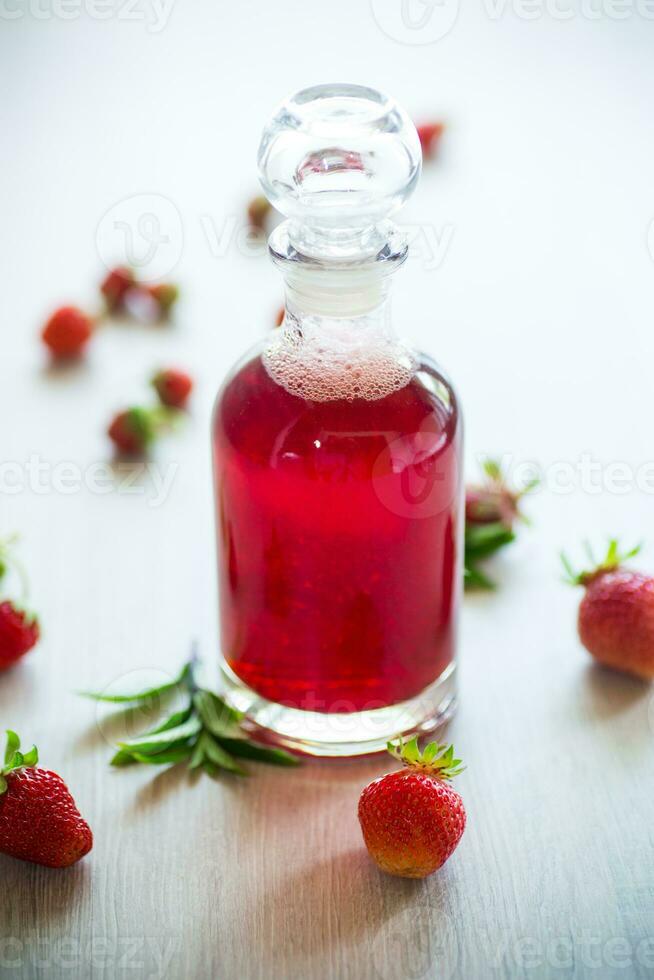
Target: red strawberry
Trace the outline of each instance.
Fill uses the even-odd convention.
[[[179,288],[175,285],[171,283],[160,283],[146,287],[147,291],[151,297],[155,300],[159,311],[160,318],[166,318],[179,297]]]
[[[92,849],[93,835],[88,825],[82,818],[69,791],[59,775],[45,770],[34,768],[39,760],[36,748],[23,755],[20,751],[20,742],[15,733],[9,731],[4,766],[0,771],[0,852],[22,860],[54,868],[67,867],[77,862]]]
[[[430,159],[435,155],[444,129],[444,123],[430,123],[418,126],[417,131],[424,159]]]
[[[522,491],[514,491],[509,488],[500,463],[495,460],[488,459],[481,465],[487,478],[485,484],[466,486],[466,524],[483,524],[500,522],[511,530],[516,519],[525,520],[520,511],[519,505],[520,499],[537,485],[537,480],[530,481]]]
[[[40,633],[38,620],[17,607],[8,599],[0,603],[0,670],[4,670],[10,667],[20,659],[37,643]]]
[[[605,559],[592,570],[575,574],[566,557],[562,557],[569,581],[573,584],[585,586],[586,592],[579,608],[578,629],[581,642],[593,657],[605,666],[646,679],[654,678],[654,577],[622,567],[622,563],[638,553],[639,548],[635,548],[623,555],[619,553],[617,540],[611,540]]]
[[[148,447],[155,437],[155,426],[152,412],[147,409],[139,407],[133,407],[117,414],[109,426],[108,434],[119,452],[128,455],[135,455],[142,454]]]
[[[465,828],[466,816],[462,800],[449,784],[450,779],[462,771],[459,760],[454,758],[454,748],[430,743],[421,754],[416,736],[406,743],[400,742],[396,748],[390,742],[388,748],[393,756],[403,762],[406,768],[378,778],[364,788],[359,801],[358,814],[366,846],[372,858],[382,870],[401,877],[420,878],[428,876],[441,867],[457,847]]]
[[[158,372],[151,381],[162,404],[166,406],[181,409],[185,407],[193,387],[193,382],[190,376],[182,371],[174,369],[166,369]]]
[[[100,287],[101,292],[105,299],[108,312],[117,312],[122,309],[127,292],[135,285],[135,276],[133,270],[128,267],[123,266],[119,266],[110,271],[103,281]]]
[[[93,322],[91,318],[77,307],[67,306],[56,310],[47,322],[42,332],[42,340],[48,347],[55,358],[72,358],[79,357],[83,351],[92,334],[93,328]]]

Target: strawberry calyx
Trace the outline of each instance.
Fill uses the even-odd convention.
[[[26,598],[29,590],[28,585],[27,575],[22,564],[16,557],[14,551],[14,546],[18,540],[18,535],[14,534],[0,540],[0,596],[3,591],[2,587],[4,578],[8,572],[13,571],[19,581],[22,599]],[[32,619],[37,618],[32,615]]]
[[[484,484],[469,486],[466,493],[466,518],[469,523],[501,523],[510,530],[517,519],[528,524],[527,518],[522,513],[519,506],[521,499],[538,485],[538,479],[530,480],[522,490],[516,491],[509,487],[500,462],[489,458],[482,463],[482,468],[486,478]]]
[[[620,552],[618,539],[610,539],[604,559],[598,562],[589,543],[584,541],[584,546],[588,557],[593,567],[576,573],[566,554],[562,552],[560,556],[565,572],[564,581],[575,586],[581,585],[586,586],[601,576],[618,568],[625,562],[639,553],[642,547],[640,543],[628,551]]]
[[[6,776],[26,768],[32,768],[36,766],[38,762],[38,749],[34,746],[27,752],[23,754],[20,750],[20,739],[18,735],[11,730],[7,730],[7,744],[4,757],[4,763],[0,771],[0,797],[7,791],[8,787]]]
[[[454,758],[454,749],[453,745],[446,746],[435,741],[428,744],[421,753],[418,742],[418,736],[414,735],[406,743],[400,735],[397,745],[391,741],[387,743],[387,750],[396,759],[409,768],[421,771],[425,773],[446,781],[450,780],[464,770],[460,759]]]

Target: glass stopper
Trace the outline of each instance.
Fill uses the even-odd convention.
[[[327,259],[369,254],[380,249],[389,235],[383,224],[410,196],[421,173],[421,151],[416,129],[406,112],[392,99],[370,88],[345,84],[328,84],[305,89],[289,98],[280,106],[263,132],[258,155],[260,178],[265,194],[276,209],[290,219],[287,231],[289,240],[298,252]]]

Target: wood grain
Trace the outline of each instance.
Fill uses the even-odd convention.
[[[653,266],[646,246],[654,152],[651,125],[652,23],[635,16],[620,22],[491,20],[482,9],[464,8],[452,33],[433,47],[397,44],[378,28],[368,4],[308,5],[289,0],[281,18],[278,5],[176,4],[164,31],[121,20],[5,20],[0,42],[5,150],[0,185],[2,296],[0,327],[0,461],[18,467],[0,493],[0,533],[17,529],[43,629],[42,642],[20,667],[0,678],[0,724],[39,744],[43,765],[63,773],[96,836],[92,855],[69,872],[53,872],[0,858],[0,976],[5,980],[144,977],[171,980],[457,980],[648,977],[654,975],[653,701],[650,687],[594,669],[575,636],[576,593],[561,584],[557,552],[586,536],[619,533],[627,543],[649,537],[641,564],[653,567],[652,494],[642,487],[612,493],[601,480],[612,461],[638,467],[650,457]],[[107,764],[119,726],[74,691],[124,682],[148,667],[172,674],[197,638],[213,679],[218,655],[208,430],[212,397],[227,368],[271,324],[281,296],[278,276],[231,237],[222,252],[206,233],[208,223],[219,237],[253,192],[256,135],[275,102],[297,86],[336,75],[391,88],[416,116],[444,112],[454,123],[405,218],[426,234],[455,230],[442,268],[422,253],[398,277],[394,310],[398,327],[444,362],[458,385],[466,413],[469,473],[479,453],[510,454],[514,464],[534,459],[547,478],[527,506],[535,522],[496,565],[497,593],[466,598],[462,616],[459,711],[447,732],[468,767],[459,780],[469,823],[458,851],[428,882],[399,881],[378,873],[364,851],[355,814],[360,789],[389,765],[382,759],[337,764],[309,763],[292,773],[253,766],[251,779],[189,782],[183,772],[111,771]],[[102,264],[95,248],[97,224],[112,204],[144,191],[162,194],[181,214],[184,247],[171,273],[184,286],[177,324],[167,328],[108,325],[96,336],[85,364],[61,371],[46,367],[34,333],[52,304],[68,299],[93,307]],[[57,467],[72,464],[84,478],[109,456],[104,430],[113,410],[148,399],[147,380],[156,366],[187,366],[199,379],[189,424],[157,447],[154,472],[109,470],[105,490],[85,482],[71,491]],[[578,467],[584,452],[601,463],[598,486],[585,484]],[[573,473],[568,491],[546,475],[561,464]],[[28,469],[33,458],[47,466],[39,478]]]

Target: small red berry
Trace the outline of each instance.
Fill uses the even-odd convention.
[[[151,381],[162,404],[166,406],[181,409],[185,407],[193,387],[193,381],[187,373],[174,369],[167,369],[158,372]]]
[[[70,867],[92,850],[93,837],[90,827],[83,819],[64,781],[56,773],[37,768],[38,754],[35,747],[24,754],[20,752],[20,742],[15,733],[7,731],[8,743],[4,766],[0,765],[0,852],[21,860],[53,868]]]
[[[521,498],[537,486],[538,480],[532,480],[520,491],[512,490],[508,484],[500,463],[492,459],[486,459],[483,464],[483,470],[487,479],[485,483],[466,486],[465,510],[466,526],[499,522],[511,530],[517,520],[524,520],[519,507]]]
[[[112,421],[108,429],[108,434],[119,452],[126,455],[137,455],[142,454],[153,440],[155,435],[155,429],[151,413],[146,409],[138,407],[133,407],[117,414]]]
[[[78,308],[70,306],[60,308],[54,312],[46,324],[42,332],[42,338],[54,357],[61,358],[75,358],[81,355],[92,334],[93,328],[93,322],[91,318]]]
[[[264,230],[267,219],[273,207],[265,196],[261,195],[252,199],[249,204],[247,210],[248,222],[253,229]]]
[[[24,656],[37,643],[40,633],[38,620],[17,607],[9,599],[0,603],[0,670],[4,670],[10,667]]]
[[[445,128],[443,123],[429,123],[417,127],[418,134],[424,159],[430,159],[436,154],[441,137]]]
[[[622,567],[622,563],[637,554],[638,547],[621,556],[616,540],[611,540],[605,560],[592,569],[576,575],[564,555],[563,560],[570,584],[584,585],[586,591],[579,608],[578,629],[580,640],[589,653],[602,665],[646,679],[654,679],[654,577]]]
[[[175,284],[169,283],[160,283],[147,287],[147,292],[155,301],[158,307],[159,314],[162,319],[168,316],[179,297],[179,289]]]
[[[128,291],[135,286],[135,276],[133,270],[128,267],[123,266],[119,266],[110,271],[103,281],[100,288],[101,292],[105,299],[106,305],[109,312],[117,312],[123,308],[125,297]]]
[[[420,754],[416,736],[394,748],[389,742],[389,752],[405,764],[406,768],[383,776],[366,786],[359,797],[358,815],[365,843],[372,858],[383,871],[403,877],[423,878],[440,868],[457,847],[465,828],[466,814],[461,797],[449,786],[449,780],[462,771],[459,760],[454,758],[454,749],[432,743]]]

